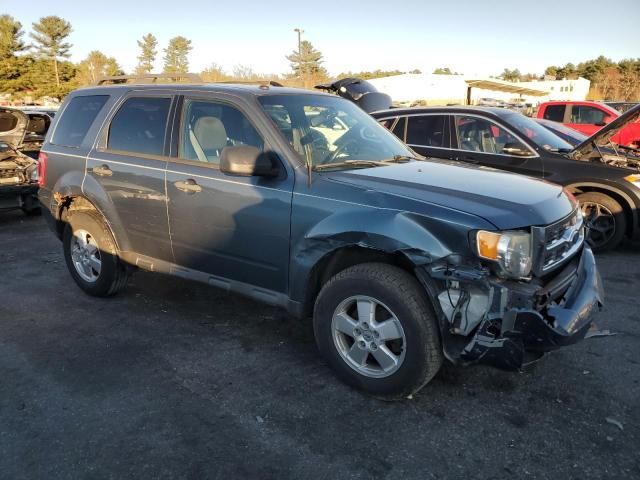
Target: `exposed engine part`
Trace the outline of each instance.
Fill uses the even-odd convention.
[[[18,185],[31,182],[36,171],[37,161],[20,153],[16,152],[4,159],[0,159],[0,185]]]
[[[438,295],[438,299],[443,312],[450,323],[452,333],[465,336],[471,333],[484,318],[487,313],[489,305],[489,295],[482,289],[466,285],[464,289],[461,289],[459,282],[453,281],[448,284],[447,288]]]

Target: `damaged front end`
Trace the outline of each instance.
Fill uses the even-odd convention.
[[[37,181],[37,161],[19,152],[12,149],[6,144],[0,143],[0,186],[4,186],[9,185],[13,186],[27,184]]]
[[[602,285],[593,254],[580,236],[571,244],[563,244],[561,250],[567,253],[566,257],[556,253],[557,267],[546,271],[537,268],[539,274],[527,279],[508,279],[496,274],[491,268],[475,260],[453,256],[417,269],[418,276],[429,292],[439,317],[445,356],[455,363],[464,364],[483,363],[506,369],[518,369],[549,351],[574,343],[584,338],[592,323],[591,314],[594,308],[603,304],[604,296]],[[555,237],[551,241],[547,230],[547,242],[538,245],[545,252],[549,252],[549,244],[555,248],[562,243]],[[533,255],[537,262],[544,261],[545,256]]]

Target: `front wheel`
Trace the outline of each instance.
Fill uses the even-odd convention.
[[[353,266],[339,273],[326,283],[317,298],[314,311],[314,331],[318,348],[329,364],[345,382],[376,397],[390,400],[403,398],[417,391],[432,379],[441,367],[443,359],[437,322],[425,291],[414,277],[400,268],[385,264],[370,263]]]
[[[577,196],[587,228],[587,241],[595,253],[613,250],[620,244],[624,237],[626,229],[626,219],[624,211],[621,205],[615,200],[607,195],[597,192],[588,192]]]

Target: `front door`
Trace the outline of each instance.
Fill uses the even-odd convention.
[[[172,158],[167,170],[166,186],[169,199],[169,215],[172,245],[177,265],[213,275],[223,282],[227,280],[249,284],[277,292],[285,292],[287,286],[291,205],[294,176],[281,165],[281,175],[276,178],[233,176],[222,173],[219,168],[221,151],[227,146],[250,145],[266,150],[271,148],[245,113],[227,97],[213,98],[185,98],[179,116],[177,158]]]
[[[588,136],[591,136],[604,126],[612,119],[612,116],[607,114],[603,109],[588,105],[574,105],[576,104],[567,106],[570,110],[567,126],[583,133]]]
[[[503,126],[489,119],[474,115],[466,115],[462,114],[453,116],[453,133],[452,150],[454,159],[470,163],[484,165],[521,174],[537,177],[542,177],[544,173],[542,160],[537,153],[515,134]]]

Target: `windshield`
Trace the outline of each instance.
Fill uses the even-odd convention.
[[[573,149],[573,146],[530,118],[517,113],[508,114],[503,117],[506,122],[520,133],[526,136],[539,146],[550,151],[569,151]]]
[[[314,167],[334,165],[338,168],[353,168],[358,165],[349,162],[360,163],[359,167],[366,166],[363,161],[386,161],[398,156],[411,157],[416,155],[391,133],[379,124],[375,120],[353,103],[338,97],[323,95],[302,94],[298,95],[263,95],[259,99],[265,111],[302,159]]]

